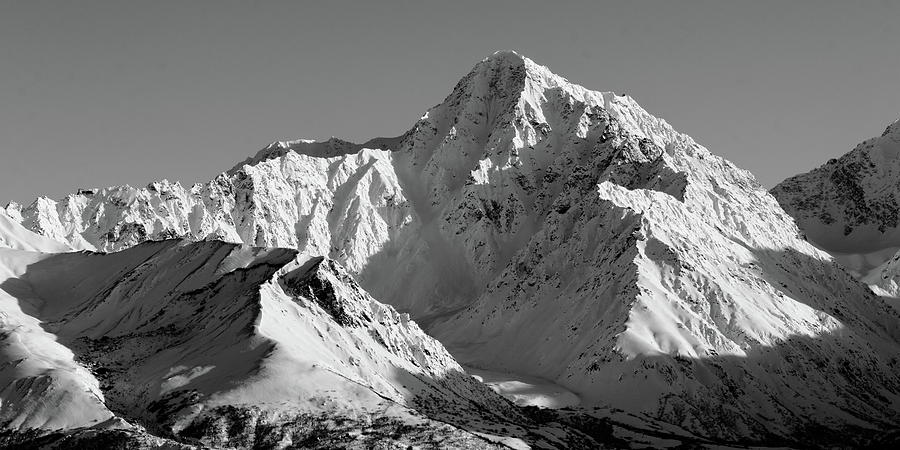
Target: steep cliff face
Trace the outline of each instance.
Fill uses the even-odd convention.
[[[716,156],[624,96],[585,90],[514,52],[499,52],[477,64],[441,104],[432,108],[403,136],[356,145],[337,140],[277,142],[210,183],[186,189],[165,182],[143,189],[115,188],[79,194],[55,203],[42,198],[19,213],[26,228],[77,245],[82,239],[100,250],[124,248],[146,239],[174,235],[297,248],[302,254],[326,256],[347,267],[347,273],[307,278],[330,266],[324,259],[285,279],[287,288],[314,294],[318,307],[342,328],[366,322],[355,308],[336,302],[335,280],[354,281],[376,298],[412,315],[466,363],[483,369],[512,371],[551,379],[582,397],[582,406],[605,407],[660,421],[712,440],[766,444],[834,442],[859,446],[869,437],[896,428],[900,402],[900,315],[803,238],[793,220],[749,173]]]

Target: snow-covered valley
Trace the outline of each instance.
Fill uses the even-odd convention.
[[[276,142],[209,182],[187,187],[170,182],[82,190],[57,201],[41,197],[28,206],[10,204],[0,212],[0,297],[5,365],[0,371],[0,439],[19,440],[116,432],[138,445],[367,447],[377,442],[458,447],[787,446],[807,447],[883,445],[896,441],[900,414],[900,309],[894,299],[900,272],[888,200],[881,198],[876,216],[833,210],[847,201],[824,198],[814,181],[796,179],[767,193],[752,176],[645,111],[631,97],[584,89],[515,52],[498,52],[482,61],[404,135],[354,144],[339,140]],[[874,181],[891,178],[879,171],[895,160],[888,147],[900,127],[893,126],[877,141],[878,155],[869,157]],[[860,190],[881,196],[887,190],[872,180]],[[817,203],[795,193],[819,194]],[[843,219],[820,225],[824,216]]]

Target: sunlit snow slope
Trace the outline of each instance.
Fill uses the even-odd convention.
[[[37,252],[48,252],[52,253],[70,251],[70,247],[60,242],[39,234],[33,232],[25,228],[17,221],[6,214],[4,209],[0,208],[0,248],[7,248]]]

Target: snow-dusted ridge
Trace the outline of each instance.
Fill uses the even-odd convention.
[[[306,139],[301,139],[289,141],[276,141],[261,150],[257,154],[234,166],[228,173],[238,172],[244,166],[252,166],[266,160],[282,157],[291,152],[301,153],[305,155],[328,158],[359,153],[362,149],[395,150],[402,140],[403,136],[392,138],[377,138],[369,140],[362,144],[357,144],[334,137],[324,141],[318,141]]]
[[[583,411],[619,411],[718,443],[830,445],[860,445],[897,427],[900,414],[900,315],[803,238],[794,221],[749,173],[717,156],[640,107],[631,97],[583,89],[515,52],[499,52],[480,62],[403,136],[357,145],[334,139],[323,143],[300,141],[276,143],[212,181],[187,188],[164,181],[141,189],[117,187],[6,209],[28,229],[80,248],[123,250],[148,239],[176,236],[297,249],[302,258],[325,256],[306,269],[319,270],[326,260],[347,268],[346,276],[324,277],[360,287],[418,321],[468,365],[491,371],[516,372],[551,380],[581,397]],[[322,310],[341,321],[344,313],[326,304]]]

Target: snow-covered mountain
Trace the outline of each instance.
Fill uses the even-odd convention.
[[[791,177],[774,187],[771,192],[795,219],[809,239],[827,250],[840,253],[861,253],[900,245],[900,210],[898,206],[900,170],[900,120],[889,125],[881,136],[866,140],[851,151],[809,172]]]
[[[629,98],[588,91],[568,83],[527,60],[508,55],[487,61],[473,73],[519,81],[506,107],[495,107],[505,90],[467,96],[468,88],[458,88],[445,104],[428,113],[438,124],[448,109],[454,125],[433,151],[423,143],[402,150],[426,160],[424,172],[446,173],[451,164],[434,162],[445,155],[475,154],[471,180],[454,191],[452,183],[432,182],[431,204],[451,199],[441,210],[440,230],[468,251],[476,301],[460,312],[430,328],[434,335],[471,365],[526,373],[550,379],[581,395],[584,402],[649,414],[704,435],[737,440],[761,436],[798,436],[822,426],[865,434],[895,427],[900,397],[897,356],[900,320],[895,312],[832,262],[829,256],[803,241],[792,219],[752,177],[645,112]],[[476,121],[480,107],[497,112],[485,114],[492,134],[482,142]],[[463,111],[449,109],[462,97]],[[856,367],[850,373],[841,369],[842,363]]]
[[[863,281],[871,285],[877,292],[900,298],[900,252],[900,183],[900,120],[888,126],[880,136],[866,140],[851,151],[811,171],[788,178],[770,190],[785,210],[793,216],[810,241],[829,252]]]
[[[147,240],[178,236],[298,249],[301,260],[322,255],[347,268],[347,273],[374,297],[412,315],[468,366],[547,378],[581,397],[581,414],[656,423],[718,443],[858,445],[898,426],[900,403],[900,315],[802,237],[793,220],[751,176],[643,110],[631,97],[588,90],[513,52],[499,52],[478,63],[440,104],[430,109],[405,135],[358,145],[338,140],[277,142],[208,183],[186,188],[176,183],[83,190],[57,202],[42,197],[26,208],[10,204],[5,212],[28,229],[79,248],[119,251]]]

